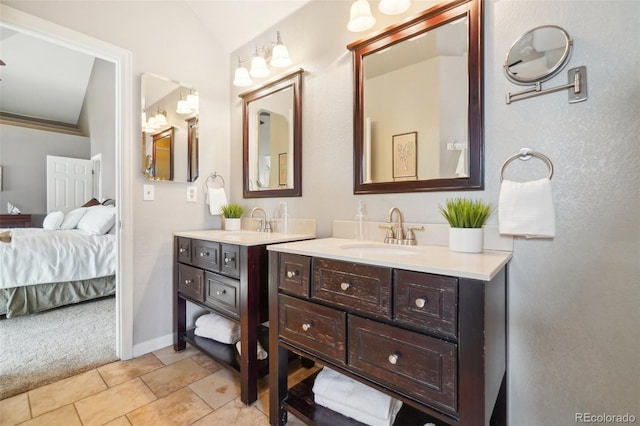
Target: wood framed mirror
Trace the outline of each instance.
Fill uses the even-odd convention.
[[[417,16],[348,45],[353,54],[354,74],[354,194],[431,191],[479,190],[484,188],[482,8],[482,0],[455,0],[439,4],[422,12]]]
[[[244,198],[293,197],[302,195],[301,178],[302,151],[301,110],[302,68],[295,71],[251,91],[239,94],[243,101],[243,190]]]

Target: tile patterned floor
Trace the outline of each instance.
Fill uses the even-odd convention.
[[[259,385],[258,401],[247,407],[240,400],[239,375],[223,367],[191,347],[177,354],[171,346],[158,351],[127,361],[118,361],[78,375],[0,401],[0,426],[49,426],[53,425],[74,426],[106,425],[111,426],[209,426],[213,425],[236,426],[268,426],[268,384],[263,378]],[[318,369],[306,369],[293,362],[289,376],[289,383],[294,385]],[[304,424],[290,414],[288,425],[295,426]]]

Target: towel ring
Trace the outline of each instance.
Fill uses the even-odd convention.
[[[205,186],[206,190],[211,189],[209,186],[210,181],[213,184],[218,177],[221,180],[223,189],[225,186],[225,182],[223,177],[216,172],[213,172],[206,178],[205,182]]]
[[[528,148],[523,148],[516,154],[512,156],[505,160],[501,167],[500,172],[500,181],[503,182],[503,176],[504,170],[508,164],[512,162],[513,160],[518,159],[525,161],[530,159],[531,157],[535,157],[540,159],[546,163],[549,169],[548,179],[551,180],[553,173],[554,169],[552,161],[545,155],[541,153],[532,150]]]

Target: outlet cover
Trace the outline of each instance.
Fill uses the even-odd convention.
[[[186,198],[187,202],[197,202],[197,186],[195,185],[189,185],[191,186],[187,186],[187,193]]]
[[[150,185],[146,184],[143,187],[143,200],[147,201],[151,201],[154,200],[154,185]]]

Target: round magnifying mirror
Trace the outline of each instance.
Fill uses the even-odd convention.
[[[549,25],[535,28],[522,35],[511,47],[505,61],[504,68],[507,78],[514,83],[522,85],[530,85],[548,80],[560,72],[567,62],[571,54],[572,42],[567,32],[558,26]]]

